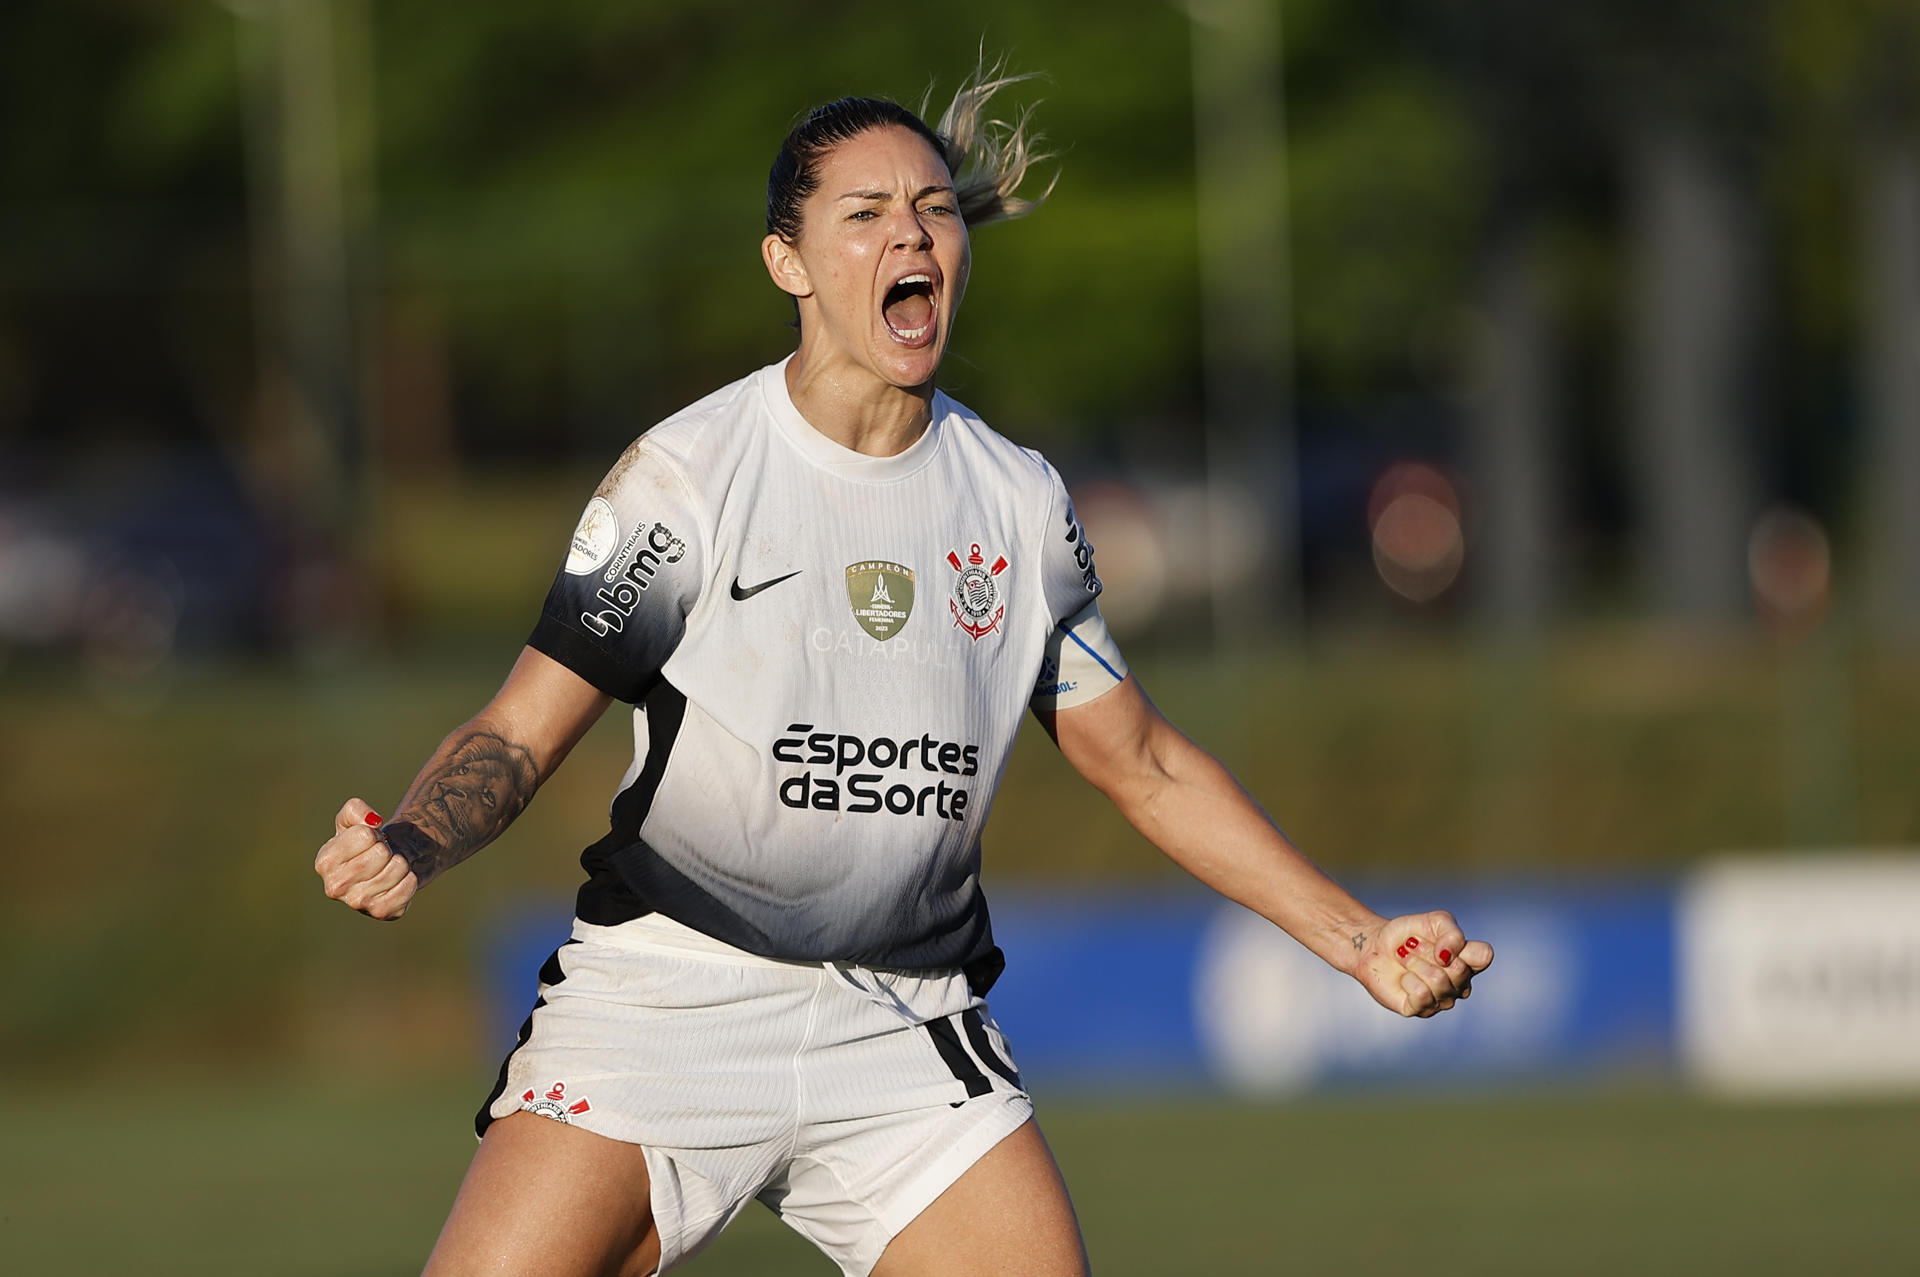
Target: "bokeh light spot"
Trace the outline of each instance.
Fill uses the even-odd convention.
[[[1389,467],[1375,483],[1368,503],[1373,559],[1382,582],[1397,595],[1417,604],[1432,601],[1446,592],[1458,578],[1466,554],[1458,494],[1452,482],[1433,466],[1405,461]]]
[[[1763,618],[1779,626],[1798,629],[1816,626],[1824,618],[1831,592],[1831,556],[1828,538],[1822,525],[1810,515],[1791,507],[1777,506],[1768,510],[1755,524],[1748,542],[1748,568],[1756,606]]]

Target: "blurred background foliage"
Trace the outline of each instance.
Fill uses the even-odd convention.
[[[807,105],[848,91],[941,101],[986,48],[1047,77],[1018,91],[1062,151],[1060,187],[1041,216],[978,234],[976,278],[944,380],[992,422],[1059,457],[1074,473],[1200,474],[1206,463],[1205,327],[1196,214],[1192,19],[1174,4],[972,5],[963,23],[900,19],[873,5],[776,9],[738,3],[380,4],[86,2],[13,6],[1,19],[0,458],[12,502],[51,482],[94,489],[131,454],[195,450],[235,480],[270,542],[299,564],[342,536],[388,613],[407,606],[379,575],[386,485],[455,486],[493,470],[557,469],[577,485],[649,422],[786,350],[785,309],[757,262],[763,172],[785,126]],[[1861,424],[1863,151],[1890,137],[1910,147],[1917,12],[1909,0],[1519,4],[1291,1],[1277,9],[1272,67],[1282,94],[1284,272],[1269,287],[1287,329],[1280,413],[1297,440],[1300,532],[1308,617],[1344,618],[1371,589],[1360,526],[1372,473],[1398,455],[1441,465],[1473,501],[1474,418],[1502,332],[1487,289],[1504,253],[1525,256],[1552,362],[1552,606],[1577,613],[1638,606],[1643,508],[1628,422],[1634,415],[1635,163],[1650,138],[1696,137],[1737,195],[1739,234],[1755,245],[1743,270],[1738,424],[1748,506],[1789,500],[1864,558],[1868,533],[1854,517],[1870,455]],[[305,616],[262,620],[284,642]]]
[[[541,6],[331,3],[330,50],[299,50],[329,74],[359,339],[391,359],[412,342],[444,342],[457,458],[470,464],[523,456],[585,464],[664,413],[784,350],[784,310],[757,263],[762,175],[784,127],[807,105],[848,91],[943,100],[984,46],[1048,77],[1024,94],[1064,153],[1061,186],[1043,217],[979,235],[980,264],[950,378],[992,418],[1047,447],[1091,447],[1114,429],[1172,435],[1197,417],[1199,360],[1188,17],[1171,4],[970,5],[965,26],[881,19],[870,5],[776,9],[712,1],[639,5],[566,0]],[[1562,4],[1297,1],[1284,6],[1286,129],[1298,393],[1311,406],[1447,390],[1446,343],[1470,297],[1476,252],[1521,213],[1546,217],[1572,311],[1616,309],[1623,151],[1649,116],[1684,112],[1755,171],[1783,269],[1780,348],[1815,378],[1852,332],[1850,142],[1871,129],[1908,126],[1914,10],[1905,0]],[[272,4],[86,2],[11,7],[3,22],[9,453],[30,450],[51,423],[213,438],[247,398],[252,348],[251,273],[270,190],[249,195],[248,137],[277,127],[260,35]],[[1789,423],[1812,432],[1831,405],[1813,402]],[[1045,360],[1029,356],[1037,323],[1048,333]],[[271,167],[273,138],[258,136],[259,166]],[[117,376],[90,377],[112,350]]]

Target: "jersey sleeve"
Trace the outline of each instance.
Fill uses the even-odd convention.
[[[1047,639],[1039,677],[1029,702],[1034,709],[1063,709],[1092,701],[1123,682],[1128,668],[1100,613],[1097,602],[1089,601],[1081,612],[1057,625]]]
[[[1050,520],[1042,551],[1042,583],[1050,618],[1057,624],[1079,614],[1084,607],[1100,595],[1102,584],[1095,570],[1093,550],[1075,513],[1071,500],[1059,475],[1048,464],[1047,473],[1052,485]]]
[[[1096,601],[1103,587],[1095,569],[1093,547],[1079,521],[1062,481],[1049,465],[1053,507],[1042,555],[1043,587],[1053,626],[1044,648],[1042,664],[1030,703],[1036,709],[1063,709],[1095,699],[1124,680],[1128,669],[1102,618]]]
[[[704,580],[705,550],[695,500],[676,465],[643,437],[628,449],[586,505],[528,643],[611,696],[633,704],[643,699],[679,642]]]

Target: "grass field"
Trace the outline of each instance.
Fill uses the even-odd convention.
[[[1073,1189],[1097,1272],[1105,1277],[1355,1272],[1455,1272],[1473,1277],[1565,1273],[1912,1274],[1920,1264],[1911,1150],[1920,1140],[1920,1103],[1749,1107],[1637,1092],[1599,1096],[1352,1098],[1260,1107],[1196,1100],[1124,1105],[1043,1104],[1043,1120]],[[363,1277],[414,1272],[431,1243],[472,1147],[464,1133],[472,1085],[392,1085],[372,1076],[352,1088],[232,1082],[211,1075],[155,1091],[15,1088],[0,1104],[0,1269],[17,1274],[306,1274]],[[758,1207],[685,1271],[701,1277],[831,1276],[833,1268]]]

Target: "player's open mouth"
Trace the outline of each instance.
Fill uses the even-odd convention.
[[[881,315],[890,335],[897,342],[908,347],[922,347],[932,342],[937,316],[934,300],[934,285],[932,277],[925,273],[913,273],[896,280],[884,296]]]

